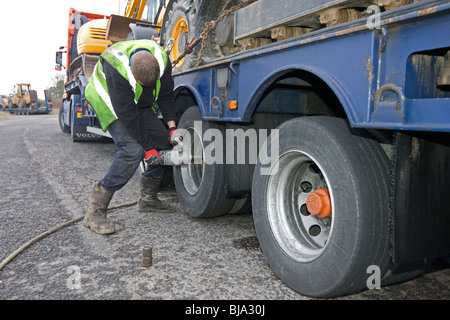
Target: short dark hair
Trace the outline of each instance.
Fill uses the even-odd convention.
[[[158,61],[150,52],[146,51],[141,51],[136,53],[132,56],[131,63],[131,70],[136,80],[137,81],[144,86],[149,87],[154,86],[159,77],[160,70]]]

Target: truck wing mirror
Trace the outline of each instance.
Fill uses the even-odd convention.
[[[57,51],[56,54],[56,63],[55,70],[60,71],[61,71],[63,67],[64,69],[64,66],[62,64],[62,53],[61,51]]]

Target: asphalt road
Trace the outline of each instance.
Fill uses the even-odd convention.
[[[0,300],[34,300],[137,299],[153,299],[246,300],[250,299],[273,300],[301,300],[310,299],[291,290],[272,272],[259,248],[250,214],[232,215],[211,219],[193,219],[181,210],[175,214],[140,214],[133,206],[110,212],[109,216],[116,226],[116,233],[109,236],[95,235],[80,222],[56,232],[27,248],[0,271]],[[29,115],[0,120],[0,182],[0,262],[29,240],[61,223],[83,216],[88,204],[94,181],[103,177],[116,150],[112,143],[75,143],[59,129],[56,115]],[[341,299],[450,299],[450,267],[441,260],[422,276],[403,284],[367,291]],[[112,207],[132,203],[138,200],[139,177],[137,173],[127,186],[115,194],[111,203]],[[142,248],[147,245],[153,248],[153,267],[142,267]],[[161,193],[161,198],[177,204],[176,192],[170,188]]]

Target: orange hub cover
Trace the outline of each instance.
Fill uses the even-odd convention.
[[[329,193],[327,187],[322,189],[318,189],[313,192],[307,199],[306,203],[308,211],[312,214],[320,218],[327,218],[331,217],[331,202]]]

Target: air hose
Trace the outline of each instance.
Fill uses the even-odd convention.
[[[43,239],[49,235],[53,233],[66,227],[79,222],[83,220],[84,216],[79,217],[64,223],[45,232],[32,239],[15,251],[3,261],[0,264],[0,270],[2,270],[6,265],[27,248],[33,244]],[[130,207],[137,204],[137,201],[135,202],[118,206],[107,209],[107,211],[111,211],[124,208]]]

